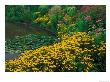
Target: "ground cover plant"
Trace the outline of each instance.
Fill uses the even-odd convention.
[[[6,39],[5,48],[5,52],[10,54],[8,55],[20,55],[12,59],[8,58],[5,61],[5,71],[8,72],[105,72],[106,70],[106,6],[104,5],[61,5],[63,6],[57,5],[24,5],[18,5],[20,6],[14,5],[6,5],[5,10],[6,8],[6,15],[5,13],[6,19],[6,23],[20,24],[24,25],[26,29],[34,29],[34,32],[29,34],[25,34],[20,36],[16,36],[12,35],[13,37],[14,38]],[[11,30],[11,27],[7,27],[5,28],[10,28]],[[5,56],[7,57],[7,53]],[[19,29],[21,28],[20,26]]]

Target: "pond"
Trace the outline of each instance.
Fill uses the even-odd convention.
[[[56,36],[56,34],[52,32],[48,29],[39,27],[40,26],[34,26],[34,27],[29,24],[23,23],[7,23],[6,21],[5,26],[5,40],[11,39],[15,37],[16,36],[24,36],[30,34],[43,34],[51,36]]]
[[[15,37],[16,36],[23,36],[29,34],[37,33],[38,31],[36,29],[29,26],[25,24],[20,24],[14,23],[16,24],[12,23],[6,23],[5,26],[5,39],[8,40],[6,39],[11,39]]]

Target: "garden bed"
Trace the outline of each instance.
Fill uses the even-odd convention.
[[[26,21],[28,24],[21,26],[23,25],[18,24],[19,27],[12,27],[8,25],[13,30],[8,29],[6,24],[6,34],[5,53],[6,51],[5,70],[7,72],[105,72],[106,70],[106,12],[106,7],[103,5],[90,5],[92,6],[86,5],[77,5],[73,6],[71,5],[67,6],[62,5],[62,6],[58,5],[54,6],[55,5],[44,5],[34,6],[28,5],[24,6],[22,5],[16,6],[6,6],[6,21],[15,24],[16,22],[20,22],[24,24]]]

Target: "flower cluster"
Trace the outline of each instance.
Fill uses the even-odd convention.
[[[68,15],[65,15],[64,18],[65,22],[71,21],[72,19],[72,17]]]
[[[86,16],[85,19],[86,21],[90,21],[91,19],[91,17],[90,16]]]
[[[34,50],[28,50],[23,53],[22,54],[19,58],[14,60],[10,60],[6,61],[6,71],[15,71],[19,72],[24,71],[32,71],[37,72],[35,71],[41,72],[39,71],[45,72],[43,71],[49,72],[47,71],[52,72],[52,71],[56,72],[61,71],[59,72],[68,71],[89,71],[92,67],[93,69],[94,56],[90,53],[98,50],[94,44],[94,38],[89,36],[86,32],[77,32],[72,35],[73,36],[67,35],[63,35],[61,39],[62,39],[62,41],[54,44],[53,45],[43,46]],[[101,53],[103,52],[102,49],[102,47],[99,48],[100,51],[101,49]],[[82,66],[84,67],[79,67]],[[83,69],[78,69],[81,68]]]
[[[104,56],[105,56],[106,52],[106,45],[104,41],[103,40],[100,44],[99,48],[98,49],[100,53],[98,54]]]
[[[49,21],[49,17],[45,15],[43,17],[39,17],[35,20],[33,21],[36,22],[45,22]]]

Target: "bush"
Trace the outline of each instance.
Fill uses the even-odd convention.
[[[52,14],[50,18],[51,24],[51,31],[55,33],[57,33],[57,26],[58,18],[57,14],[53,14],[53,16]]]
[[[55,14],[61,14],[62,12],[61,6],[55,6],[51,7],[51,9],[49,11],[49,13],[50,15]]]

